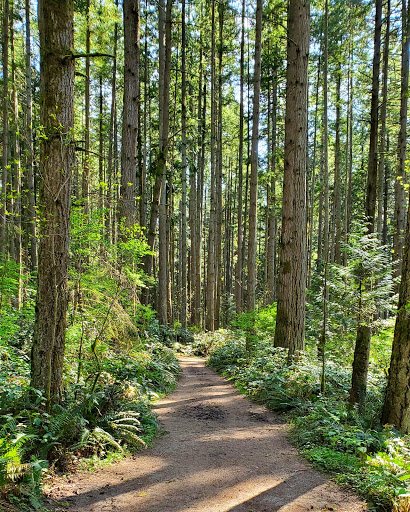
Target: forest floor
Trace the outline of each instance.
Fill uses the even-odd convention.
[[[315,470],[300,456],[288,440],[288,426],[277,416],[250,401],[217,374],[206,367],[203,359],[191,357],[180,357],[183,373],[177,388],[172,394],[158,402],[154,408],[164,432],[148,450],[92,473],[85,473],[57,479],[53,482],[51,495],[55,502],[54,511],[97,512],[290,512],[315,511],[361,512],[368,509],[351,491],[338,487],[325,476]]]

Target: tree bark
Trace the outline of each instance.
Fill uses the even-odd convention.
[[[306,179],[308,160],[307,143],[308,115],[308,70],[310,19],[309,0],[290,0],[288,6],[288,36],[287,49],[285,141],[281,247],[281,259],[279,273],[278,302],[277,317],[274,343],[276,347],[287,347],[291,356],[304,349],[304,342],[306,279]]]
[[[168,150],[169,116],[170,69],[171,61],[171,34],[172,12],[172,0],[167,0],[166,12],[160,5],[160,68],[160,83],[163,82],[159,89],[160,95],[160,116],[159,138],[160,142],[159,149],[159,155],[157,163],[157,176],[161,176],[160,198],[159,209],[159,270],[158,274],[159,302],[159,309],[158,313],[160,323],[164,324],[168,324],[168,259],[167,226],[167,190],[166,161]]]
[[[336,131],[335,144],[334,183],[334,231],[333,229],[334,237],[333,245],[334,261],[336,264],[340,265],[342,260],[341,249],[341,240],[342,236],[341,225],[341,189],[340,185],[341,181],[340,168],[340,141],[341,107],[341,97],[340,93],[341,85],[341,65],[339,64],[337,69],[336,86],[336,114],[335,133]]]
[[[205,326],[208,331],[213,331],[215,328],[215,306],[214,302],[215,298],[215,260],[216,256],[215,252],[216,224],[216,143],[217,134],[216,131],[216,121],[217,117],[216,108],[216,91],[215,36],[215,0],[212,0],[211,64],[211,158],[211,180],[210,203],[208,243],[206,294],[206,321]]]
[[[395,194],[394,217],[393,250],[393,261],[395,261],[397,266],[395,274],[396,277],[401,275],[401,262],[403,251],[406,218],[405,215],[405,194],[406,172],[405,167],[406,163],[407,131],[408,89],[409,91],[409,60],[410,24],[409,20],[410,16],[410,9],[407,0],[402,0],[402,43],[401,66],[401,88],[400,111],[400,126],[398,140],[398,151],[397,174],[394,187]]]
[[[255,42],[254,79],[253,112],[252,137],[251,158],[250,193],[249,219],[248,252],[248,273],[247,296],[247,311],[249,312],[255,309],[256,303],[256,246],[257,224],[257,206],[258,184],[258,149],[260,100],[261,74],[261,45],[262,23],[262,0],[257,0],[256,13]]]
[[[182,103],[181,118],[182,138],[181,142],[182,162],[182,170],[181,183],[182,187],[181,204],[181,275],[182,284],[181,289],[181,308],[180,315],[182,328],[186,328],[187,324],[187,234],[186,230],[187,224],[187,133],[186,120],[187,122],[186,101],[186,35],[185,12],[185,0],[182,0],[182,17],[181,40],[181,105]]]
[[[384,404],[382,416],[382,424],[390,424],[394,425],[405,434],[410,433],[410,370],[409,366],[410,354],[410,312],[408,306],[410,299],[410,209],[408,209],[407,216],[407,222],[404,254],[402,266],[402,272],[399,296],[398,311],[395,326],[387,389]]]
[[[30,4],[30,0],[25,0],[26,42],[26,110],[26,146],[27,150],[26,161],[27,202],[27,218],[29,225],[29,234],[30,242],[29,246],[30,256],[30,269],[33,273],[37,268],[37,248],[36,225],[35,200],[34,160],[33,130],[32,125],[32,114],[33,110],[32,101],[32,79],[31,56],[31,27]]]
[[[376,199],[377,185],[377,172],[378,168],[377,163],[378,114],[379,104],[379,81],[381,53],[381,38],[382,16],[382,0],[376,0],[375,30],[374,37],[374,47],[373,66],[372,87],[370,137],[367,176],[367,189],[365,211],[367,229],[368,233],[373,233],[375,225]]]
[[[382,101],[380,109],[380,120],[379,153],[378,173],[377,194],[377,203],[378,207],[377,212],[377,233],[379,234],[380,240],[382,240],[384,201],[384,189],[385,167],[386,133],[387,102],[388,98],[388,74],[390,39],[390,17],[391,13],[390,0],[387,0],[387,11],[385,17],[385,24],[386,22],[383,55],[383,70],[382,93]]]
[[[82,178],[82,195],[81,193],[84,209],[84,214],[88,216],[89,210],[90,166],[90,55],[91,50],[90,45],[91,34],[90,29],[90,0],[87,0],[86,5],[86,48],[85,71],[85,143],[84,164]]]
[[[124,86],[121,161],[121,177],[120,198],[118,208],[119,220],[124,223],[124,228],[129,228],[134,225],[136,218],[136,183],[138,126],[139,114],[139,68],[140,46],[140,13],[138,0],[123,0],[124,29]]]
[[[276,239],[277,233],[276,210],[276,177],[277,127],[277,105],[278,95],[277,72],[276,67],[273,73],[272,100],[271,126],[271,163],[270,167],[271,177],[269,189],[268,222],[267,231],[268,235],[268,239],[266,255],[266,286],[267,290],[266,297],[266,304],[273,304],[275,297],[275,292],[276,270],[275,266],[276,256]]]
[[[8,176],[9,148],[9,94],[8,90],[9,74],[9,59],[8,55],[9,49],[9,0],[4,0],[3,7],[2,32],[2,57],[3,79],[3,97],[2,101],[3,113],[3,137],[2,160],[2,193],[0,215],[0,232],[1,254],[7,255],[7,209],[6,205]]]
[[[40,158],[40,174],[41,178],[39,201],[41,223],[40,230],[38,280],[34,333],[31,363],[31,386],[44,392],[48,410],[52,404],[61,400],[67,305],[67,282],[69,247],[69,232],[71,181],[71,173],[74,161],[74,147],[72,140],[74,121],[74,78],[75,68],[74,59],[67,58],[73,51],[74,38],[73,19],[73,0],[39,0],[39,21],[41,66],[40,77],[40,123],[43,128],[44,135],[41,139]]]
[[[239,106],[240,110],[239,115],[239,139],[238,178],[238,196],[237,219],[237,259],[235,271],[235,296],[236,312],[239,313],[242,311],[242,300],[243,294],[242,289],[243,285],[242,280],[243,272],[242,239],[242,228],[243,222],[242,218],[243,202],[243,155],[244,107],[244,65],[245,37],[245,0],[242,0],[241,32],[240,69],[240,101]]]

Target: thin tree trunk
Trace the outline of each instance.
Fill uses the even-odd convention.
[[[216,225],[216,140],[217,136],[216,129],[216,81],[215,77],[216,73],[215,54],[215,0],[212,0],[211,58],[211,180],[210,205],[208,243],[207,273],[206,296],[206,321],[205,326],[208,331],[213,331],[215,328],[215,306],[214,302],[215,298],[215,260],[216,256],[215,251]]]
[[[403,251],[406,216],[405,218],[405,194],[406,172],[405,168],[406,162],[407,132],[407,119],[408,101],[409,79],[409,51],[410,31],[409,27],[410,9],[406,0],[402,0],[402,45],[401,68],[401,88],[400,111],[400,126],[398,140],[398,151],[397,174],[394,188],[395,194],[394,217],[393,252],[393,259],[396,263],[397,267],[395,274],[396,277],[401,275],[401,268],[400,268]]]
[[[346,187],[345,210],[344,244],[348,244],[351,225],[352,195],[353,156],[353,77],[352,62],[353,58],[352,51],[352,42],[349,40],[349,58],[348,81],[348,106],[346,130],[346,135],[348,142],[346,145]],[[343,262],[346,267],[347,264],[347,252],[345,252]]]
[[[258,178],[258,148],[260,100],[261,72],[261,45],[262,23],[262,8],[263,4],[262,0],[257,0],[256,13],[255,42],[254,83],[253,110],[252,140],[251,159],[250,194],[249,219],[248,252],[248,273],[247,296],[247,311],[249,312],[255,309],[256,303],[256,258],[257,212]]]
[[[373,70],[371,112],[371,119],[369,152],[367,182],[367,190],[365,210],[367,230],[368,234],[374,233],[376,206],[377,176],[377,146],[378,124],[378,111],[380,60],[380,56],[382,13],[382,0],[376,0]],[[351,405],[358,404],[361,409],[364,407],[366,393],[371,337],[371,327],[368,325],[369,319],[363,318],[358,321],[353,365],[352,380],[349,400]]]
[[[317,142],[317,134],[319,102],[319,89],[320,81],[321,59],[321,51],[320,49],[317,68],[317,75],[315,99],[315,109],[314,132],[313,154],[312,161],[312,174],[310,196],[308,215],[308,224],[309,228],[308,237],[308,270],[307,287],[309,290],[311,285],[312,267],[313,241],[314,208],[315,202],[316,172]],[[321,225],[319,222],[319,236],[321,233]],[[319,215],[321,211],[319,208]],[[318,245],[319,247],[319,240]]]
[[[325,0],[325,18],[323,52],[323,118],[322,141],[323,183],[323,248],[322,259],[324,262],[328,261],[329,249],[329,183],[328,160],[328,92],[328,0]],[[319,262],[320,266],[323,263]]]
[[[385,29],[385,36],[383,52],[383,65],[382,100],[380,111],[380,132],[378,173],[377,194],[377,203],[378,207],[377,212],[377,232],[382,240],[383,222],[384,190],[385,158],[386,138],[386,124],[387,110],[388,88],[388,77],[390,30],[390,17],[391,13],[390,0],[387,0],[387,11],[385,17],[386,28]]]
[[[182,109],[181,113],[182,133],[182,142],[181,146],[182,154],[182,174],[181,179],[182,185],[181,208],[181,252],[180,256],[182,269],[181,286],[181,324],[184,329],[187,325],[187,235],[186,231],[187,221],[187,161],[186,106],[186,45],[185,6],[185,0],[182,0],[182,18],[181,41],[181,99]]]
[[[243,273],[242,236],[242,229],[243,221],[242,217],[243,203],[243,156],[244,106],[244,63],[245,41],[245,0],[242,0],[241,32],[241,43],[240,66],[240,102],[239,106],[240,110],[239,115],[239,144],[238,179],[238,197],[237,220],[237,257],[235,279],[235,296],[236,312],[240,313],[242,310],[243,285],[242,280]]]
[[[382,0],[376,0],[375,32],[374,37],[374,47],[373,66],[372,87],[370,137],[367,176],[367,189],[365,211],[367,227],[367,231],[369,234],[374,232],[375,224],[376,203],[377,181],[377,172],[378,168],[377,163],[378,114],[379,106],[379,81],[381,53],[381,38],[382,16]]]
[[[270,150],[272,154],[271,159],[271,166],[270,171],[272,176],[269,188],[268,228],[267,261],[266,265],[267,269],[267,280],[266,278],[267,293],[266,304],[273,304],[275,297],[275,265],[277,224],[276,219],[276,162],[277,140],[277,101],[278,97],[277,78],[277,71],[275,67],[273,74],[272,96],[271,133],[271,146]]]
[[[21,223],[21,172],[20,149],[19,132],[20,134],[19,121],[19,114],[16,69],[17,68],[15,56],[14,29],[14,1],[11,6],[10,27],[10,45],[12,61],[11,65],[12,75],[12,110],[13,114],[12,121],[12,142],[11,146],[12,154],[12,194],[13,198],[12,211],[13,216],[12,221],[12,230],[10,238],[11,250],[11,255],[18,267],[18,290],[15,299],[15,306],[20,310],[22,302],[22,252]]]
[[[223,53],[224,43],[223,38],[224,16],[225,5],[220,1],[218,10],[219,12],[219,33],[218,56],[218,82],[217,131],[216,177],[215,183],[216,185],[216,209],[215,222],[216,226],[215,243],[215,297],[214,301],[215,313],[215,323],[214,328],[219,329],[221,303],[222,263],[222,226],[223,222],[222,203],[223,160],[223,111],[223,97],[222,93],[223,75]]]
[[[84,208],[84,214],[87,215],[89,211],[90,165],[90,56],[89,58],[90,50],[90,40],[91,36],[90,27],[90,0],[87,0],[86,5],[86,48],[85,69],[85,143],[84,164],[82,178],[82,197]]]
[[[3,99],[2,103],[3,109],[3,122],[2,173],[2,196],[0,214],[1,217],[0,232],[1,254],[7,255],[7,209],[6,204],[8,176],[9,148],[9,93],[8,89],[9,75],[9,59],[8,55],[9,49],[9,0],[4,0],[3,9],[2,32],[2,56],[3,78]]]
[[[159,23],[160,31],[160,84],[162,81],[162,86],[160,86],[160,119],[159,138],[160,142],[157,166],[157,176],[161,175],[161,190],[159,209],[159,263],[158,282],[159,292],[158,296],[159,302],[159,311],[158,309],[159,321],[164,325],[168,323],[168,257],[167,234],[167,192],[166,161],[168,149],[169,117],[170,68],[171,62],[171,34],[172,12],[172,0],[167,0],[166,13],[163,5],[160,5],[160,19]]]
[[[107,159],[107,184],[106,207],[107,209],[105,225],[107,241],[111,239],[111,234],[116,220],[114,198],[115,170],[115,162],[114,158],[115,148],[115,136],[117,109],[116,105],[117,101],[116,86],[117,88],[117,58],[118,36],[118,23],[115,23],[114,29],[113,54],[113,63],[111,85],[111,107],[110,116],[109,139],[109,145]],[[118,0],[116,0],[116,5],[118,8]]]
[[[333,229],[334,237],[333,249],[334,253],[334,262],[340,265],[342,260],[341,247],[342,232],[341,225],[341,189],[340,185],[341,181],[340,168],[340,135],[341,113],[341,97],[340,93],[341,85],[341,65],[339,64],[337,69],[336,86],[336,117],[335,130],[336,134],[335,143],[334,183],[334,231]]]
[[[25,0],[26,28],[26,52],[25,56],[26,60],[26,113],[27,117],[26,124],[26,146],[27,150],[26,159],[26,178],[28,191],[27,192],[27,219],[29,224],[30,242],[30,269],[33,273],[37,268],[37,248],[36,225],[35,200],[34,158],[33,132],[32,123],[32,113],[33,109],[32,100],[32,80],[31,57],[31,29],[30,6],[30,0]]]

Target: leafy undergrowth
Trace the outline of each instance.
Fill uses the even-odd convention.
[[[149,250],[140,229],[136,226],[126,231],[127,238],[115,245],[103,240],[100,221],[105,216],[95,214],[92,219],[84,218],[83,208],[79,207],[73,209],[71,254],[73,263],[70,267],[68,320],[63,377],[64,391],[61,403],[48,410],[43,394],[29,387],[30,375],[30,353],[33,335],[35,291],[28,277],[24,284],[23,303],[16,307],[20,277],[15,268],[0,264],[0,509],[16,505],[18,510],[41,509],[44,474],[71,471],[79,467],[88,467],[105,459],[109,460],[140,449],[150,443],[159,426],[151,410],[152,401],[172,390],[181,371],[173,350],[166,345],[159,326],[154,319],[155,311],[138,303],[139,292],[146,281],[138,263]],[[170,330],[169,336],[177,336]]]
[[[410,482],[410,437],[401,435],[389,426],[380,426],[379,421],[385,386],[385,377],[375,364],[369,375],[368,394],[365,412],[361,414],[356,410],[349,410],[348,403],[351,373],[351,367],[342,365],[329,359],[326,365],[326,392],[324,397],[320,390],[321,366],[312,351],[289,364],[285,350],[273,347],[273,338],[255,336],[252,355],[247,354],[245,337],[238,331],[220,331],[202,336],[202,342],[210,347],[208,365],[232,381],[239,390],[274,411],[286,413],[292,425],[291,436],[296,445],[314,465],[332,474],[337,482],[352,487],[369,502],[371,510],[405,512],[409,510]]]
[[[54,406],[50,413],[45,413],[43,395],[28,387],[27,372],[13,383],[2,374],[0,381],[0,490],[4,503],[18,503],[19,511],[31,508],[41,509],[42,480],[46,472],[64,472],[88,466],[115,453],[124,455],[144,447],[151,442],[158,428],[155,416],[151,412],[152,401],[174,389],[180,370],[178,362],[172,350],[158,343],[152,343],[135,349],[134,353],[104,360],[104,373],[92,390],[89,383],[80,383],[70,389],[61,405]]]

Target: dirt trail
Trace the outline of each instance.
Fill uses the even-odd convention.
[[[237,392],[231,385],[205,366],[201,358],[182,357],[183,374],[176,392],[157,403],[155,410],[166,433],[148,450],[95,473],[74,477],[70,483],[61,483],[53,495],[62,504],[54,510],[67,510],[67,501],[71,512],[283,512],[322,511],[356,512],[368,510],[351,492],[338,487],[308,465],[288,442],[285,425],[275,416]]]

